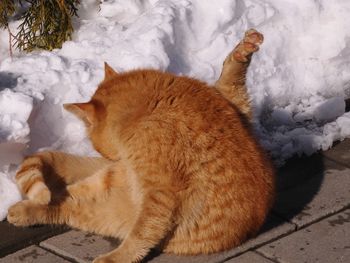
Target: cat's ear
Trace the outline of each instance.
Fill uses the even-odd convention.
[[[110,66],[109,66],[107,62],[104,62],[105,74],[105,80],[113,77],[118,75],[118,73]]]
[[[93,123],[95,115],[95,107],[93,103],[88,102],[86,103],[76,103],[64,104],[63,107],[68,111],[72,113],[84,121],[84,122],[87,126],[91,126]]]

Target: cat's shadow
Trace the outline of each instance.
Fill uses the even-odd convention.
[[[310,156],[294,157],[288,160],[285,165],[278,169],[277,174],[277,192],[275,204],[271,212],[269,218],[261,230],[261,234],[270,231],[287,222],[294,224],[296,226],[295,222],[296,217],[298,222],[302,221],[307,222],[311,220],[303,217],[311,216],[305,211],[310,207],[308,206],[318,193],[322,185],[326,168],[325,161],[322,153],[317,153]]]
[[[323,181],[325,169],[325,161],[322,153],[317,153],[309,156],[294,157],[288,160],[285,165],[278,169],[277,174],[277,194],[275,204],[272,210],[272,214],[283,218],[284,219],[289,221],[297,215],[299,215],[312,200],[319,191]]]

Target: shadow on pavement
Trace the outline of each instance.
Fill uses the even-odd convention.
[[[10,224],[6,221],[0,221],[0,231],[1,235],[0,242],[0,258],[6,255],[33,244],[37,243],[50,237],[64,232],[69,229],[65,227],[60,227],[47,225],[43,226],[21,227],[16,227]]]
[[[320,152],[309,157],[295,157],[287,161],[285,165],[278,170],[277,177],[277,193],[275,205],[273,209],[273,214],[276,214],[286,220],[290,220],[307,208],[308,203],[310,203],[318,192],[322,184],[325,168],[323,155]],[[298,187],[303,185],[307,185],[307,191],[299,191]],[[288,191],[289,194],[280,194]]]

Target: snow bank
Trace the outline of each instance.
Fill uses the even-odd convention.
[[[0,32],[0,220],[4,217],[10,204],[21,198],[13,183],[13,175],[23,155],[47,148],[87,155],[96,154],[86,138],[82,124],[62,109],[62,103],[87,101],[95,90],[103,75],[103,62],[106,61],[118,71],[148,67],[169,71],[181,75],[189,75],[212,83],[218,78],[223,60],[248,28],[255,28],[265,34],[265,41],[259,53],[255,55],[247,79],[255,110],[257,133],[263,145],[279,163],[296,153],[310,154],[320,149],[328,149],[334,141],[350,136],[350,114],[345,112],[344,99],[350,96],[350,18],[350,2],[345,0],[328,1],[324,0],[285,1],[275,0],[117,0],[103,1],[99,9],[95,0],[85,0],[80,10],[80,19],[74,21],[76,29],[73,40],[65,43],[61,49],[51,52],[39,51],[28,54],[16,53],[13,59],[8,57],[7,44],[7,32]],[[13,32],[16,24],[11,24]]]

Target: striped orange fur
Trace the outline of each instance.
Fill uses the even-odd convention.
[[[87,231],[123,239],[121,245],[109,253],[96,258],[93,263],[136,262],[142,260],[152,247],[158,246],[165,252],[188,255],[217,252],[237,246],[257,232],[265,220],[274,198],[274,171],[271,162],[255,139],[250,127],[251,107],[245,84],[245,76],[251,56],[262,42],[262,35],[251,29],[225,60],[221,76],[214,87],[188,77],[181,77],[153,70],[137,70],[119,74],[106,64],[104,79],[89,102],[65,105],[66,109],[77,115],[85,122],[89,136],[94,146],[104,157],[97,158],[76,156],[58,152],[45,152],[34,155],[25,160],[17,174],[17,183],[29,199],[10,207],[8,221],[16,225],[51,224],[65,224]]]

